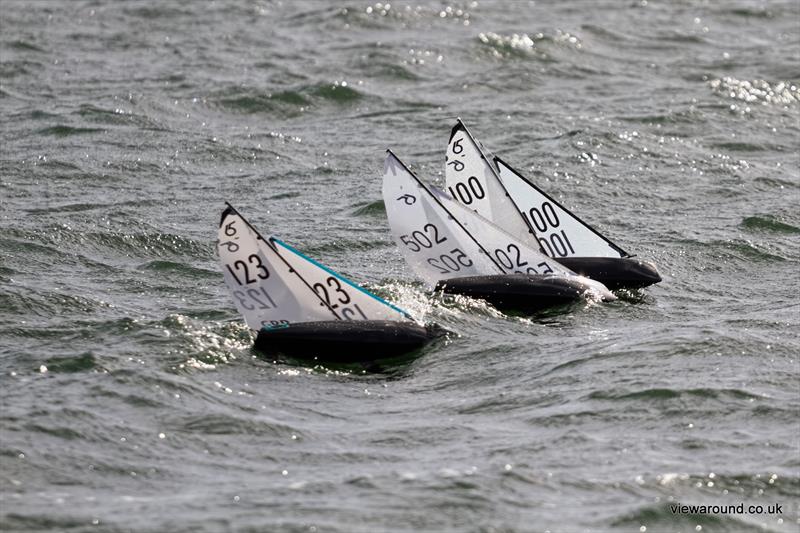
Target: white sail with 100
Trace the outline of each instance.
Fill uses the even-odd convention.
[[[481,148],[470,134],[465,125],[459,120],[452,132],[446,155],[445,176],[447,190],[454,199],[499,226],[522,242],[527,242],[533,238],[532,232],[523,219],[519,216],[519,212],[499,181],[491,164],[487,159]]]
[[[506,190],[534,230],[542,250],[551,257],[628,257],[627,253],[583,222],[553,199],[523,177],[499,158],[495,157],[494,161],[498,165],[499,175]]]

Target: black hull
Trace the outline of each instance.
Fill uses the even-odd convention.
[[[444,330],[436,326],[424,326],[411,322],[381,321],[376,320],[364,321],[335,320],[292,324],[285,327],[263,329],[259,332],[255,342],[255,348],[267,354],[281,354],[300,359],[315,359],[321,362],[346,363],[372,361],[406,354],[422,347],[432,340],[444,334]]]
[[[579,274],[600,282],[612,290],[623,288],[642,288],[660,282],[662,279],[652,263],[632,258],[588,257],[569,257],[555,259],[561,264]]]
[[[572,303],[581,299],[588,287],[578,280],[558,276],[546,275],[510,274],[506,275],[477,276],[454,278],[440,281],[435,288],[447,294],[458,294],[485,300],[498,309],[525,312],[536,312],[551,307]]]

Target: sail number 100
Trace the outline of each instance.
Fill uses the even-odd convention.
[[[564,229],[559,232],[555,229],[561,224],[555,210],[551,203],[546,201],[541,204],[541,208],[531,207],[527,213],[523,211],[523,215],[538,233],[551,233],[546,237],[538,237],[538,241],[544,252],[551,257],[564,257],[570,255],[574,255],[575,251]]]
[[[455,187],[449,187],[450,195],[454,198],[459,200],[466,205],[472,204],[475,199],[479,200],[485,198],[485,191],[480,181],[474,176],[470,176],[466,182],[460,182],[456,183]],[[458,163],[458,161],[453,161],[453,163]]]

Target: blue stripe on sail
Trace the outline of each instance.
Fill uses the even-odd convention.
[[[327,272],[333,276],[366,295],[374,299],[400,313],[407,318],[412,319],[411,315],[404,310],[386,301],[364,289],[364,288],[354,283],[322,264],[298,251],[289,245],[274,237],[270,239],[288,250]]]

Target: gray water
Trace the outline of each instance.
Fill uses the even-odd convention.
[[[800,491],[800,309],[797,290],[800,259],[800,7],[796,1],[668,2],[664,1],[343,3],[246,1],[218,2],[2,1],[0,17],[0,529],[11,531],[282,531],[679,531],[798,531]],[[390,236],[379,190],[385,148],[390,147],[428,181],[441,182],[448,131],[459,115],[488,146],[624,248],[657,264],[664,282],[607,304],[585,303],[527,318],[502,314],[480,302],[429,296],[405,265]],[[257,226],[454,334],[396,366],[375,372],[269,360],[251,350],[252,339],[224,286],[213,246],[223,201],[230,200]],[[763,514],[675,514],[676,505],[763,505]]]

